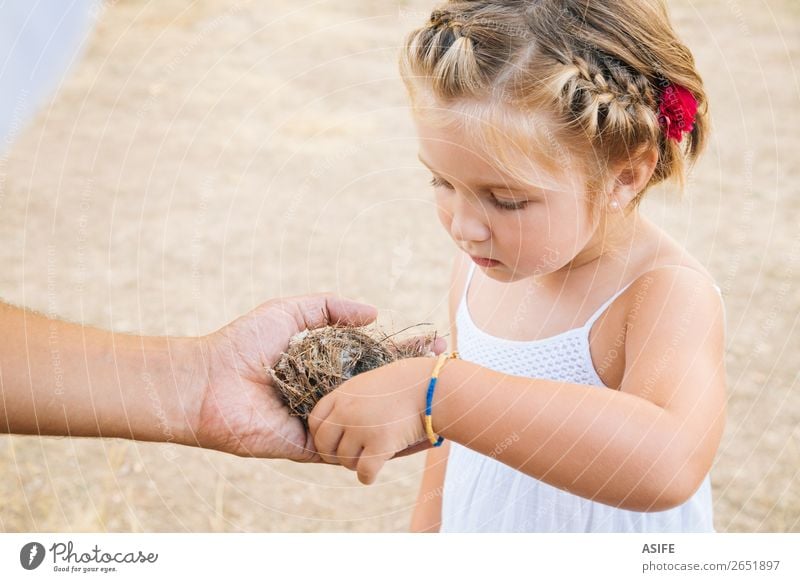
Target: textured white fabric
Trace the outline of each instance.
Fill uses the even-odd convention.
[[[444,485],[441,532],[714,532],[710,478],[706,477],[694,495],[681,506],[662,512],[638,512],[621,509],[589,500],[560,490],[486,456],[451,442]],[[586,390],[607,388],[595,371],[589,347],[589,332],[592,325],[606,309],[631,283],[613,295],[589,319],[585,325],[548,338],[532,341],[514,341],[491,336],[476,327],[469,313],[466,297],[475,266],[472,264],[457,312],[458,347],[461,358],[504,373],[526,377],[537,377],[588,385]],[[501,449],[513,444],[497,443]]]

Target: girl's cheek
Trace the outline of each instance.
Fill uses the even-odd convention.
[[[437,202],[437,215],[439,220],[441,224],[449,234],[452,221],[452,214],[440,198]]]

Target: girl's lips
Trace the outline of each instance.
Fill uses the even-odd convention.
[[[479,257],[471,256],[471,259],[478,265],[482,267],[486,267],[488,268],[497,266],[501,264],[499,261],[492,259]]]

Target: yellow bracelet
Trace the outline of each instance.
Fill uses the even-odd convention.
[[[459,357],[457,352],[453,352],[449,354],[444,353],[440,354],[432,373],[428,388],[426,397],[425,420],[425,425],[426,433],[432,445],[435,447],[441,446],[444,438],[435,434],[432,423],[432,405],[434,390],[441,370],[448,359],[455,359]]]

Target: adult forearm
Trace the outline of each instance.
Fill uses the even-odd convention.
[[[181,402],[180,395],[192,393],[187,388],[192,379],[196,339],[144,337],[114,333],[48,318],[30,311],[0,304],[0,327],[4,330],[0,342],[0,432],[27,434],[116,437],[184,443],[192,439],[187,433],[187,418],[196,412],[192,402]]]
[[[635,510],[663,510],[681,503],[699,483],[695,468],[690,464],[687,444],[680,434],[678,421],[666,410],[642,398],[616,391],[548,380],[509,376],[463,361],[453,361],[446,365],[437,388],[433,411],[434,429],[446,438],[493,457],[538,479],[581,496],[612,505]]]

